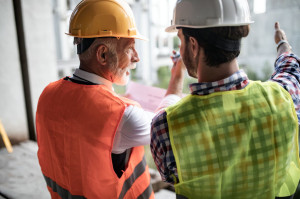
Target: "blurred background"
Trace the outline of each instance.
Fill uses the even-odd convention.
[[[13,0],[0,0],[0,76],[0,117],[12,142],[18,142],[29,138],[29,131],[33,131],[32,124],[39,96],[47,84],[60,78],[69,75],[79,66],[78,60],[72,37],[67,36],[69,18],[74,8],[81,0],[19,0],[21,9],[16,11]],[[300,0],[248,0],[252,15],[252,19],[256,22],[251,27],[250,35],[243,40],[241,54],[239,58],[240,67],[246,69],[249,78],[265,80],[270,77],[276,57],[276,46],[274,42],[274,22],[279,20],[281,27],[285,30],[294,52],[300,54]],[[164,29],[170,24],[176,0],[127,0],[133,10],[138,28],[142,34],[148,37],[149,41],[136,40],[136,47],[141,60],[132,75],[131,79],[143,84],[166,88],[172,64],[170,56],[173,49],[177,50],[180,44],[176,34],[165,33]],[[187,84],[197,80],[188,78],[185,87],[185,92],[189,92]],[[125,87],[116,89],[120,93],[125,92]],[[32,121],[28,121],[32,117]]]
[[[39,96],[46,85],[65,76],[70,76],[79,65],[78,59],[72,37],[67,36],[69,18],[73,10],[80,0],[0,0],[0,118],[11,142],[17,144],[27,140],[36,140],[35,131],[35,112]],[[300,54],[300,0],[248,0],[252,17],[255,23],[251,25],[250,35],[242,43],[242,50],[239,59],[240,67],[244,69],[251,80],[267,80],[272,73],[276,55],[276,46],[274,42],[274,24],[277,20],[286,33],[295,54]],[[132,74],[131,80],[147,85],[166,88],[170,77],[170,69],[172,65],[170,56],[173,49],[178,50],[180,42],[175,33],[167,33],[163,30],[171,23],[172,13],[177,0],[126,0],[133,10],[139,32],[149,38],[148,42],[136,40],[136,47],[141,60]],[[189,92],[188,85],[197,80],[187,77],[185,82],[184,91]],[[115,87],[116,91],[121,94],[125,93],[127,87]],[[5,146],[0,138],[0,147]],[[0,158],[0,171],[3,164]],[[150,167],[155,168],[154,164],[150,162]],[[0,194],[1,192],[1,179],[0,181]]]

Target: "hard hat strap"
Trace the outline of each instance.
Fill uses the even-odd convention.
[[[81,54],[89,48],[96,38],[83,38],[80,44],[77,45],[77,54]]]

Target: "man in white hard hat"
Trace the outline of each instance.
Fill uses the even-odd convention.
[[[47,187],[53,198],[103,198],[107,199],[118,198],[154,198],[148,168],[144,155],[144,145],[150,144],[150,131],[151,115],[143,110],[137,102],[119,96],[114,92],[112,84],[125,85],[129,78],[130,70],[135,68],[139,58],[135,48],[135,39],[145,39],[139,33],[136,28],[133,14],[128,4],[122,0],[83,0],[77,5],[70,19],[69,35],[74,37],[74,42],[77,46],[77,50],[79,55],[80,65],[73,75],[52,83],[45,88],[39,99],[36,117],[36,125],[39,149],[38,154],[39,161],[43,175],[47,183]],[[166,96],[161,103],[162,108],[180,99],[179,95],[182,89],[184,66],[179,63],[173,67],[171,83]]]
[[[298,118],[300,118],[300,89],[299,58],[291,52],[291,48],[284,33],[280,28],[278,23],[275,24],[275,41],[277,45],[278,57],[275,64],[275,71],[268,82],[250,81],[244,71],[239,69],[237,58],[240,52],[241,39],[249,34],[250,15],[247,0],[181,0],[176,3],[172,25],[166,29],[167,32],[178,31],[178,36],[181,41],[180,53],[189,75],[198,79],[198,83],[190,85],[191,93],[174,106],[170,106],[153,120],[151,134],[151,151],[158,169],[164,181],[174,184],[177,198],[238,199],[244,198],[255,199],[292,198],[298,184],[300,176],[300,164],[298,152]]]

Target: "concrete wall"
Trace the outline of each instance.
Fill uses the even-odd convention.
[[[25,104],[18,48],[17,37],[13,6],[12,0],[0,0],[0,37],[2,41],[0,43],[0,91],[1,95],[0,100],[0,117],[9,136],[12,140],[20,141],[28,138],[28,134],[26,114]],[[37,104],[39,96],[43,89],[48,83],[57,79],[57,71],[55,51],[54,28],[53,21],[52,4],[51,0],[27,0],[22,2],[23,19],[29,72],[33,112],[35,114]]]
[[[56,51],[55,46],[53,14],[52,5],[52,0],[43,0],[41,4],[41,0],[25,0],[27,1],[22,1],[23,17],[25,35],[27,54],[29,69],[32,102],[33,106],[33,111],[35,114],[38,99],[45,86],[52,81],[57,80],[58,76],[58,71],[56,61]]]
[[[16,137],[21,140],[27,138],[27,125],[25,105],[21,74],[17,38],[14,16],[13,5],[12,0],[0,0],[0,37],[2,41],[0,43],[0,111],[0,118],[6,130],[10,137]],[[0,138],[0,144],[1,142],[1,136]]]
[[[277,54],[276,47],[274,40],[274,25],[277,20],[280,23],[281,27],[285,32],[291,45],[293,48],[293,52],[300,55],[300,21],[299,23],[300,15],[300,0],[288,0],[284,1],[274,0],[267,0],[267,5],[265,13],[256,15],[252,12],[252,19],[256,22],[249,27],[251,27],[249,36],[243,41],[242,50],[239,60],[241,64],[245,64],[249,66],[252,70],[256,71],[262,76],[262,69],[268,65],[269,67],[273,67]],[[250,8],[254,9],[252,5],[253,1],[249,0]]]

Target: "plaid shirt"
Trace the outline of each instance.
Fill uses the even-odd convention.
[[[176,164],[170,141],[169,136],[169,132],[167,120],[167,115],[165,111],[161,111],[152,121],[151,132],[151,142],[150,146],[153,158],[158,170],[160,173],[164,182],[165,181],[174,184],[178,182],[178,177]],[[299,121],[300,121],[300,69],[299,70],[300,59],[296,55],[285,53],[279,57],[275,63],[275,71],[271,77],[270,80],[278,83],[289,92],[292,97]],[[216,82],[202,83],[195,83],[190,85],[191,94],[196,95],[207,95],[215,92],[235,90],[239,90],[244,88],[249,84],[249,79],[243,70],[240,70],[231,76],[225,79]]]

